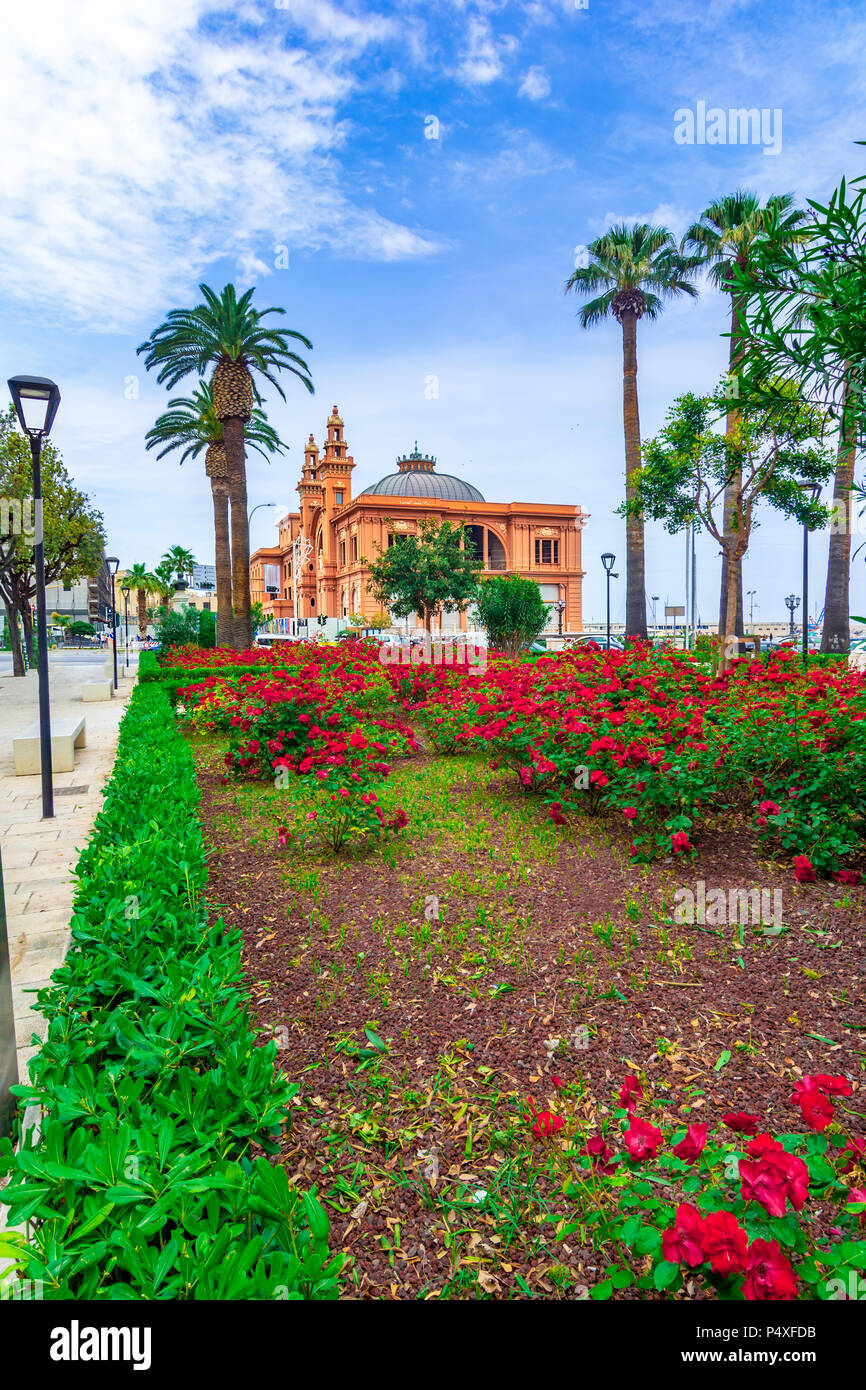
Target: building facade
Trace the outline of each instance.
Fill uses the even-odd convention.
[[[468,481],[436,471],[436,459],[417,450],[397,459],[397,470],[354,496],[352,477],[355,465],[344,436],[344,423],[335,405],[327,422],[325,443],[321,452],[312,435],[305,447],[303,472],[298,485],[300,508],[279,520],[277,545],[258,549],[251,558],[251,597],[274,619],[346,619],[359,614],[368,619],[381,607],[368,591],[370,560],[401,536],[415,533],[424,517],[464,525],[468,532],[467,541],[483,564],[483,576],[512,572],[534,579],[552,610],[547,630],[580,631],[582,620],[581,532],[589,515],[572,504],[490,503]],[[467,614],[442,614],[438,623],[444,631],[467,628]]]

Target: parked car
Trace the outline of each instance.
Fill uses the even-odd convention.
[[[594,644],[603,650],[607,649],[608,641],[606,632],[602,633],[582,633],[566,639],[566,647],[584,647]],[[620,651],[625,649],[624,639],[618,635],[612,633],[610,637],[610,649]]]
[[[286,634],[262,633],[256,635],[253,646],[267,648],[272,648],[286,642],[291,642],[297,640]]]

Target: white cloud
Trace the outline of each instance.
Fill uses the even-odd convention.
[[[471,86],[485,86],[504,76],[504,59],[517,49],[517,40],[511,35],[495,35],[488,20],[480,15],[469,17],[466,33],[466,46],[457,74],[460,79]]]
[[[0,226],[4,290],[11,299],[48,306],[53,314],[103,330],[122,328],[183,295],[212,261],[228,255],[242,268],[264,270],[276,242],[307,251],[329,246],[345,255],[388,260],[429,254],[439,248],[427,236],[353,205],[342,185],[337,157],[347,133],[339,112],[355,86],[341,47],[324,56],[284,45],[280,11],[255,38],[227,38],[220,26],[233,9],[227,0],[93,0],[74,8],[59,0],[44,0],[37,30],[24,9],[12,10],[4,26],[4,74],[0,100],[0,126],[17,137],[6,136]],[[354,47],[385,35],[387,25],[292,0],[294,16],[323,36],[331,35]]]
[[[549,96],[551,89],[550,79],[544,67],[532,65],[525,75],[518,89],[518,94],[533,100],[539,100]]]

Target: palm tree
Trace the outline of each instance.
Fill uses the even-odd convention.
[[[249,561],[249,536],[244,444],[245,428],[261,399],[254,373],[271,383],[285,400],[285,394],[274,374],[285,369],[297,377],[311,394],[314,389],[307,364],[289,348],[292,339],[311,349],[312,343],[297,331],[263,326],[263,319],[271,313],[284,314],[282,308],[252,309],[252,287],[238,299],[233,285],[227,285],[219,296],[204,283],[199,287],[205,301],[192,309],[173,310],[137,352],[146,354],[146,368],[158,368],[158,380],[171,388],[192,371],[201,375],[209,365],[214,368],[211,383],[214,414],[223,426],[231,505],[231,540],[234,625],[233,644],[238,650],[252,643]]]
[[[136,593],[139,635],[142,639],[146,636],[147,622],[147,594],[155,591],[154,577],[147,570],[145,564],[136,563],[125,574],[125,584],[131,589],[135,589]]]
[[[699,258],[683,256],[668,229],[641,224],[631,227],[618,224],[589,246],[589,265],[575,269],[564,289],[594,296],[579,310],[580,325],[587,329],[613,316],[621,326],[623,349],[623,405],[627,501],[636,495],[635,481],[641,466],[641,449],[637,381],[637,325],[640,318],[656,319],[663,309],[663,300],[680,294],[697,295],[697,289],[689,282],[699,266]],[[647,638],[643,518],[629,515],[626,524],[626,635]]]
[[[179,579],[192,578],[194,568],[197,562],[191,551],[179,545],[175,545],[165,552],[162,557],[162,563],[170,567]]]
[[[147,449],[163,445],[156,457],[161,458],[173,450],[182,449],[180,464],[205,452],[205,472],[210,480],[214,510],[215,560],[217,591],[218,632],[220,645],[232,645],[232,579],[229,531],[229,500],[228,473],[223,436],[223,426],[214,413],[211,387],[202,379],[190,398],[176,398],[169,401],[169,410],[158,418],[146,437]],[[287,449],[260,409],[254,408],[245,429],[245,444],[265,456]]]
[[[739,325],[743,304],[742,297],[733,293],[732,276],[735,265],[747,272],[752,244],[776,216],[779,220],[778,232],[784,242],[803,240],[806,213],[793,207],[793,195],[772,195],[763,207],[756,193],[739,189],[708,206],[685,234],[681,245],[683,252],[697,254],[708,268],[711,281],[720,289],[731,295],[731,319],[729,367],[730,400],[736,401],[738,386],[738,368],[745,350],[739,336]],[[741,472],[734,472],[726,487],[724,501],[724,536],[729,537],[735,528],[734,521],[737,515],[737,498],[742,486]],[[737,565],[737,610],[735,636],[744,636],[742,584],[742,560]],[[724,633],[727,589],[727,560],[723,555],[720,601],[720,633]],[[733,404],[726,416],[726,435],[735,434],[739,413]]]
[[[167,609],[175,592],[173,580],[175,572],[174,567],[171,561],[164,559],[155,566],[149,577],[151,581],[150,590],[160,601],[160,606]]]

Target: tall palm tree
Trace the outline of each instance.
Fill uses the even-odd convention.
[[[641,464],[641,448],[637,381],[637,324],[642,317],[652,321],[660,315],[664,300],[684,293],[694,297],[698,292],[690,282],[700,262],[698,257],[686,257],[678,248],[668,229],[641,224],[630,227],[621,224],[612,227],[588,247],[589,265],[575,269],[564,289],[594,296],[579,310],[580,325],[587,329],[613,316],[621,326],[623,351],[623,409],[625,448],[626,500],[632,500]],[[643,519],[639,515],[626,518],[626,635],[647,638]]]
[[[131,589],[136,590],[137,611],[139,634],[142,639],[146,636],[147,622],[147,595],[155,591],[154,577],[147,570],[146,566],[141,563],[136,563],[126,572],[124,582]]]
[[[223,426],[214,413],[210,384],[201,380],[190,398],[175,398],[169,401],[169,410],[158,418],[146,437],[148,449],[162,445],[157,457],[161,458],[173,450],[182,449],[180,464],[205,452],[205,472],[210,480],[214,511],[215,557],[219,645],[232,645],[232,579],[229,528],[229,500],[228,473],[223,436]],[[254,408],[245,429],[245,444],[265,457],[287,449],[260,409]]]
[[[763,206],[757,194],[739,189],[708,206],[683,237],[682,250],[699,256],[708,269],[711,281],[721,290],[731,295],[731,319],[729,363],[730,400],[736,401],[738,370],[745,349],[738,334],[743,298],[733,293],[732,273],[735,265],[747,272],[753,243],[776,215],[779,220],[779,234],[783,240],[793,242],[805,238],[806,213],[795,208],[793,195],[772,195]],[[732,535],[737,514],[737,497],[742,486],[741,472],[734,472],[726,487],[724,501],[724,536]],[[737,615],[735,636],[744,636],[742,580],[742,560],[737,565]],[[724,633],[727,589],[727,559],[723,557],[720,598],[720,633]],[[726,416],[726,434],[731,437],[736,431],[739,413],[734,402]]]
[[[213,370],[211,382],[214,413],[223,426],[231,505],[231,540],[234,625],[233,644],[238,650],[252,643],[249,561],[249,536],[244,444],[245,428],[261,399],[254,373],[271,383],[285,400],[285,394],[274,373],[286,370],[298,378],[310,393],[314,391],[307,364],[289,348],[292,339],[311,349],[311,342],[297,331],[263,326],[263,319],[271,313],[284,314],[283,308],[254,309],[251,304],[254,289],[249,289],[238,299],[234,286],[229,283],[219,296],[204,283],[200,287],[204,302],[191,309],[173,310],[137,352],[146,354],[146,368],[158,368],[157,379],[171,388],[192,371],[201,375],[209,365]]]

